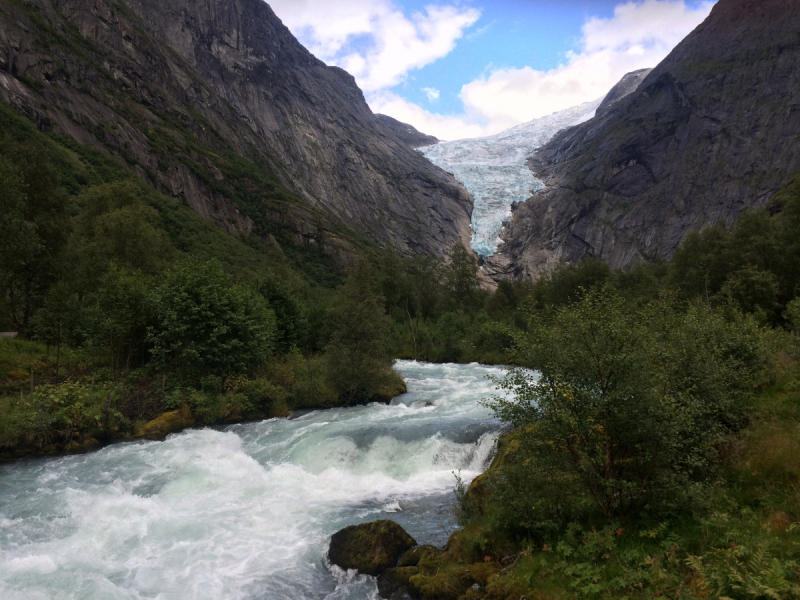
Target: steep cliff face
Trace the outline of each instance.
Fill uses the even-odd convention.
[[[635,92],[610,106],[606,113],[564,132],[532,156],[529,165],[548,187],[517,207],[504,235],[498,260],[505,275],[534,278],[560,261],[574,262],[586,256],[598,256],[617,267],[648,258],[668,258],[688,233],[719,222],[729,223],[745,208],[765,205],[800,166],[800,14],[796,0],[720,0],[708,18],[644,79]]]
[[[410,147],[415,149],[425,146],[437,144],[440,140],[434,136],[422,133],[412,126],[397,120],[387,115],[379,114],[375,114],[376,117],[382,125],[390,130],[397,138]]]
[[[652,70],[653,69],[647,68],[628,73],[610,90],[596,110],[595,116],[598,117],[607,114],[611,108],[624,98],[633,93]]]
[[[53,130],[116,155],[162,191],[184,198],[195,210],[235,234],[268,234],[271,227],[286,227],[299,242],[318,243],[337,255],[361,235],[375,242],[393,244],[403,253],[444,253],[452,244],[469,236],[470,196],[444,173],[433,166],[378,121],[370,111],[352,77],[340,69],[324,65],[301,46],[262,0],[24,0],[0,0],[0,97],[36,122],[40,128]]]

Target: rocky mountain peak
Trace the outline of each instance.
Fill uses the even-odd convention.
[[[717,223],[731,223],[744,208],[764,206],[800,167],[800,43],[800,15],[796,0],[718,0],[709,17],[648,74],[632,94],[616,102],[588,122],[561,133],[534,154],[529,164],[547,186],[518,207],[502,236],[506,243],[500,247],[503,276],[534,277],[562,261],[572,262],[588,256],[600,257],[615,267],[653,258],[668,258],[689,232]]]
[[[638,88],[641,83],[653,69],[647,68],[627,73],[609,92],[598,107],[595,116],[601,116],[607,113],[611,108],[614,105],[622,99],[631,94]]]
[[[194,209],[236,235],[248,235],[257,223],[269,221],[290,229],[298,243],[316,244],[340,256],[358,238],[395,246],[403,254],[427,253],[446,254],[455,242],[468,241],[472,198],[452,178],[424,159],[374,116],[351,75],[338,68],[329,67],[305,50],[263,0],[32,0],[24,3],[0,0],[0,98],[40,125],[119,157],[162,192],[182,198]]]

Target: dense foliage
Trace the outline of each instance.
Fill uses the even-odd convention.
[[[579,302],[562,307],[546,320],[535,314],[528,332],[516,335],[517,358],[538,372],[516,368],[499,385],[511,395],[498,397],[489,403],[501,418],[527,430],[524,440],[525,467],[511,477],[528,479],[523,486],[527,493],[513,502],[515,492],[501,491],[507,521],[535,536],[561,526],[566,519],[590,516],[594,511],[609,519],[649,510],[664,515],[700,502],[718,471],[720,442],[745,423],[745,404],[753,392],[764,365],[758,332],[752,320],[738,319],[729,323],[702,305],[683,309],[666,298],[640,307],[630,306],[615,292],[595,291],[586,294]]]
[[[315,249],[295,244],[261,219],[251,236],[233,237],[133,176],[126,168],[82,146],[42,133],[0,106],[0,330],[19,331],[20,339],[0,339],[0,454],[5,457],[84,450],[105,441],[156,431],[152,423],[213,424],[287,414],[289,410],[387,400],[404,389],[391,367],[394,358],[516,365],[498,387],[509,394],[487,401],[516,431],[503,439],[491,471],[457,491],[463,528],[435,561],[420,562],[417,577],[426,598],[468,597],[474,580],[486,598],[559,597],[791,598],[800,596],[800,496],[800,347],[800,179],[777,194],[767,209],[745,212],[732,227],[715,226],[689,236],[668,262],[645,262],[617,271],[596,258],[558,267],[535,282],[485,282],[474,257],[459,244],[445,257],[407,257],[363,243],[348,275]]]
[[[797,267],[800,263],[800,187],[796,183],[780,193],[768,210],[745,213],[730,230],[719,226],[690,236],[668,263],[643,263],[629,269],[613,271],[597,259],[560,267],[536,283],[519,305],[527,323],[511,333],[514,368],[498,385],[504,394],[486,402],[516,430],[502,439],[491,469],[467,487],[458,480],[459,520],[466,527],[450,538],[446,552],[411,578],[427,598],[470,597],[471,580],[484,598],[800,598],[800,408],[800,345],[797,338],[800,309]],[[481,578],[464,579],[477,564],[496,566]]]

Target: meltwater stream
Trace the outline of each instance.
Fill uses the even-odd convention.
[[[329,536],[343,526],[389,517],[403,525],[419,542],[442,545],[455,526],[451,511],[455,470],[468,480],[486,468],[500,425],[477,401],[495,392],[486,375],[502,375],[502,368],[475,365],[438,365],[401,360],[396,367],[408,382],[409,392],[390,404],[314,412],[295,418],[183,432],[162,442],[139,442],[114,445],[88,455],[24,462],[0,467],[0,599],[84,599],[365,599],[378,597],[373,578],[355,577],[325,563]]]

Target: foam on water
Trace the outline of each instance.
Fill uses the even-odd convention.
[[[471,246],[475,252],[484,257],[493,255],[502,241],[499,237],[505,224],[511,216],[511,206],[513,202],[522,202],[543,187],[543,183],[537,179],[527,166],[526,161],[533,151],[550,141],[559,131],[583,122],[593,117],[602,99],[598,99],[515,127],[493,136],[444,142],[418,149],[431,161],[453,175],[472,194],[474,201],[472,220],[473,237]]]
[[[454,527],[451,511],[454,469],[468,480],[484,469],[494,447],[499,425],[476,401],[495,392],[486,374],[500,375],[503,369],[476,365],[434,365],[401,360],[397,367],[408,381],[409,393],[389,404],[314,412],[295,418],[183,432],[162,442],[140,442],[115,445],[88,455],[20,463],[0,468],[0,597],[5,599],[280,598],[376,599],[375,580],[346,573],[325,563],[328,536],[345,525],[382,518],[394,518],[422,543],[442,544]]]

